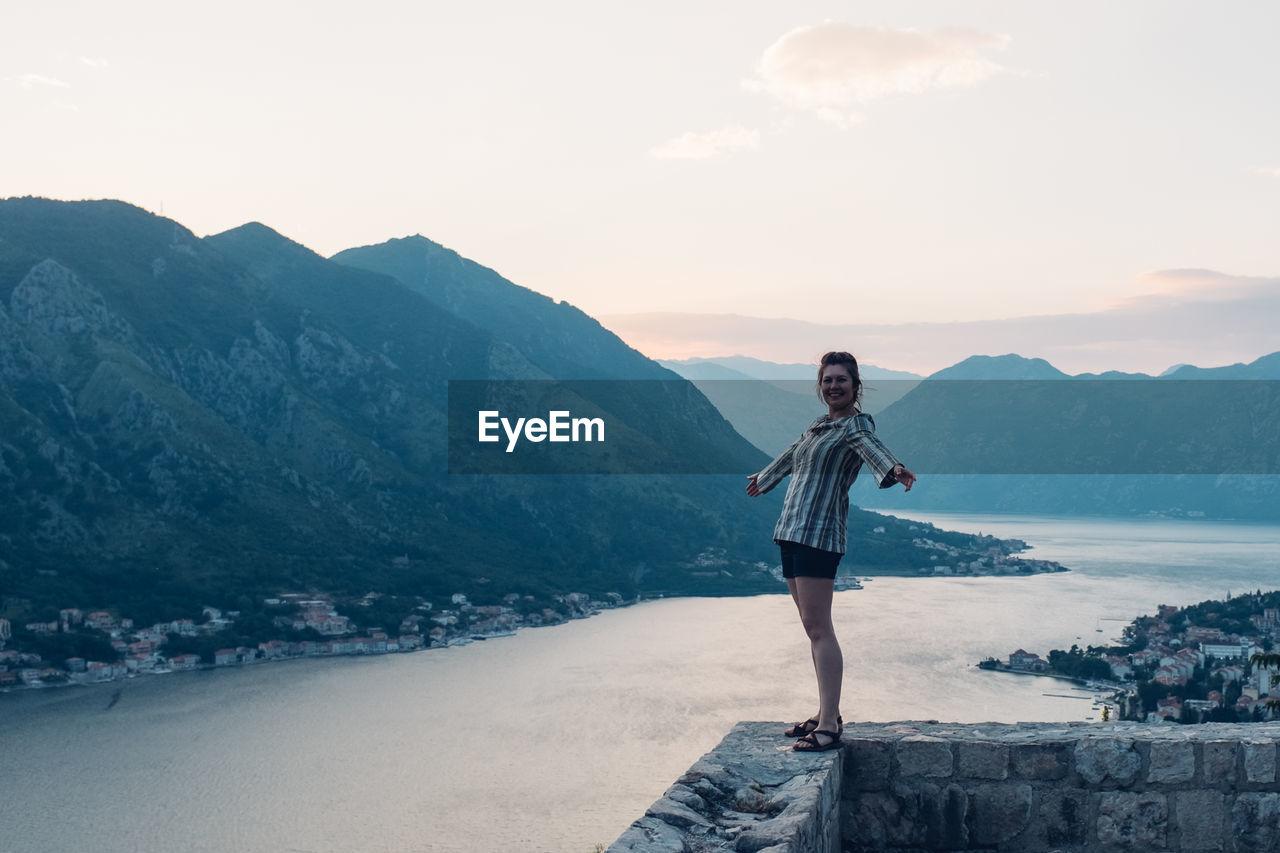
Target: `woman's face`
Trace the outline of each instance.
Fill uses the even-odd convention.
[[[821,375],[820,386],[824,401],[833,409],[840,410],[853,404],[855,391],[851,374],[845,364],[832,364],[824,368]]]

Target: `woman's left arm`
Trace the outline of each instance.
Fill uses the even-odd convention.
[[[906,469],[879,439],[875,434],[874,422],[870,415],[860,413],[852,416],[848,432],[852,446],[875,475],[880,488],[887,488],[900,481],[908,492],[916,478],[910,471]]]

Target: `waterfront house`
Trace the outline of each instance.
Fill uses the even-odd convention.
[[[114,675],[113,669],[112,665],[104,662],[95,661],[91,661],[86,664],[86,675],[90,681],[106,681],[111,679]]]
[[[288,644],[284,641],[277,639],[259,643],[258,648],[261,653],[263,658],[270,660],[280,659],[288,656]]]
[[[1048,663],[1038,655],[1030,653],[1021,648],[1008,656],[1009,668],[1022,671],[1045,671],[1048,667]]]
[[[217,650],[214,655],[214,666],[223,666],[235,664],[237,660],[236,650],[228,648]]]

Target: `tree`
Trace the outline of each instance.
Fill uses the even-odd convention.
[[[1256,668],[1263,668],[1277,670],[1270,675],[1270,685],[1274,687],[1280,684],[1280,653],[1256,653],[1250,657],[1250,664]],[[1265,704],[1268,710],[1274,712],[1280,712],[1280,699],[1272,698]]]

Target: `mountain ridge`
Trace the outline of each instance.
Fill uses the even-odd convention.
[[[742,476],[450,476],[447,472],[448,380],[563,377],[589,372],[616,378],[659,378],[674,390],[651,396],[616,394],[602,402],[657,421],[674,458],[698,458],[714,447],[738,459],[745,475],[766,462],[691,385],[637,353],[572,306],[542,306],[525,325],[544,330],[525,347],[432,301],[394,276],[330,261],[258,222],[199,239],[180,225],[124,203],[0,200],[0,497],[11,510],[0,519],[0,616],[49,620],[61,607],[108,607],[141,621],[198,615],[199,604],[240,609],[286,590],[358,597],[370,592],[438,602],[459,591],[484,604],[510,592],[546,600],[563,593],[738,594],[779,590],[766,568],[776,555],[769,537],[782,493],[751,502],[741,493]],[[849,543],[863,554],[859,572],[907,571],[916,557],[908,522],[854,510]],[[509,322],[532,297],[512,289],[494,325]],[[456,296],[474,317],[479,307],[465,280],[455,280]],[[702,572],[697,555],[714,552],[723,571]],[[954,544],[985,548],[975,537],[948,533]],[[489,270],[479,288],[505,286]]]

